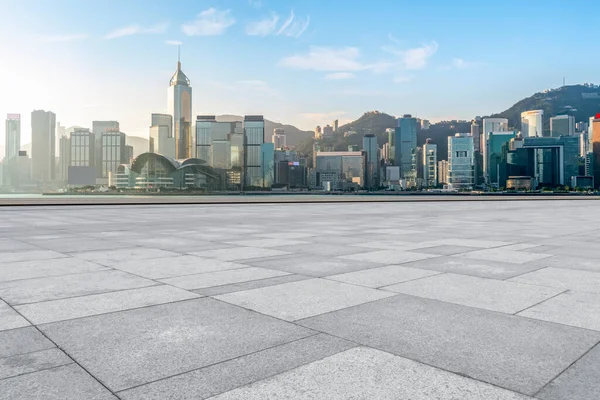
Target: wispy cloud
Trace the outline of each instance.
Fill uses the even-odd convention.
[[[291,25],[295,17],[293,10],[292,10],[289,17],[287,18],[283,24],[279,29],[277,33],[277,35],[280,35],[285,32],[287,28]]]
[[[108,40],[128,36],[142,34],[156,34],[163,33],[168,29],[169,24],[165,22],[148,27],[143,27],[137,24],[132,25],[114,30],[105,35],[104,38]]]
[[[332,48],[311,46],[309,50],[308,54],[300,54],[287,57],[279,61],[278,65],[281,66],[295,69],[306,70],[344,72],[367,70],[368,66],[364,65],[358,60],[360,53],[359,49],[355,47]]]
[[[173,46],[179,46],[183,44],[181,41],[171,40],[167,40],[166,39],[165,44]]]
[[[304,113],[298,114],[302,117],[309,120],[319,122],[334,119],[341,116],[345,115],[348,113],[345,111],[332,111],[334,112],[322,113]]]
[[[464,59],[460,58],[453,58],[453,59],[450,65],[447,65],[439,67],[442,70],[459,69],[461,70],[473,68],[484,66],[486,65],[486,63],[474,61],[465,61]]]
[[[293,37],[298,38],[305,32],[308,27],[310,23],[310,14],[305,18],[297,18],[292,10],[289,17],[285,21],[282,25],[277,32],[277,35],[284,35]]]
[[[43,42],[49,43],[54,42],[71,42],[83,40],[88,39],[89,35],[82,33],[78,34],[57,35],[53,35],[43,36],[39,39]]]
[[[413,70],[417,70],[422,69],[427,66],[429,60],[437,51],[439,47],[438,42],[433,41],[425,44],[419,47],[407,49],[401,49],[395,46],[391,46],[387,45],[382,47],[383,50],[397,57],[400,64],[404,69]],[[399,43],[396,39],[394,43]]]
[[[246,34],[252,36],[267,36],[271,34],[276,30],[279,19],[278,15],[273,13],[271,16],[265,19],[253,22],[248,23],[246,27]]]
[[[334,72],[336,73],[332,73],[325,75],[325,79],[330,80],[343,80],[352,79],[356,77],[354,73],[346,72]]]
[[[262,5],[262,1],[258,0],[248,0],[248,3],[251,7],[256,8],[261,8],[263,4]]]
[[[404,83],[412,81],[413,77],[414,76],[408,75],[402,75],[394,77],[393,82],[396,83]]]
[[[182,25],[182,31],[189,36],[215,36],[224,34],[229,27],[235,24],[236,20],[231,14],[229,9],[225,10],[218,10],[214,8],[210,8],[198,14],[195,20]]]

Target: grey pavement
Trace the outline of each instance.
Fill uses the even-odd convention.
[[[366,399],[488,399],[597,400],[600,396],[600,251],[596,243],[600,232],[600,202],[584,200],[369,202],[362,198],[360,202],[301,204],[205,204],[0,207],[0,399]]]

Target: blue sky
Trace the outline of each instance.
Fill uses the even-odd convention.
[[[254,0],[136,1],[0,0],[4,18],[0,28],[0,116],[12,112],[24,113],[23,142],[29,141],[29,113],[34,109],[53,110],[61,124],[90,127],[93,119],[117,119],[125,133],[146,136],[151,112],[166,111],[166,88],[176,65],[177,50],[173,43],[181,42],[183,70],[193,82],[193,114],[263,114],[269,119],[310,129],[338,118],[343,122],[358,118],[364,111],[378,110],[395,115],[409,113],[433,120],[454,118],[465,119],[506,109],[520,99],[547,88],[560,86],[564,75],[570,84],[587,82],[600,83],[600,54],[597,50],[597,19],[592,0],[427,1],[377,0],[354,2],[335,0]],[[3,143],[3,123],[0,134]]]

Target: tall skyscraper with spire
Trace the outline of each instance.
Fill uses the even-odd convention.
[[[192,146],[191,128],[192,114],[192,89],[190,85],[190,81],[181,69],[181,64],[178,49],[178,56],[177,69],[170,81],[170,86],[168,89],[168,112],[173,118],[173,133],[175,137],[176,153],[176,159],[182,159],[189,158],[193,155],[191,154]]]

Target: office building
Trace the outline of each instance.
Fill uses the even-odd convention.
[[[432,139],[428,138],[422,148],[422,173],[423,177],[424,185],[428,187],[436,187],[438,183],[437,170],[438,166],[437,155],[437,145],[433,143]]]
[[[221,159],[217,163],[221,165],[225,163],[231,164],[231,155],[228,162],[223,161],[224,154],[223,141],[228,142],[236,124],[229,122],[217,122],[215,115],[200,115],[196,117],[195,134],[196,138],[195,140],[196,144],[195,157],[205,161],[207,165],[214,166],[212,157],[213,153],[213,142],[219,142],[219,148],[215,154],[219,154]],[[228,153],[231,154],[231,148]]]
[[[565,136],[573,136],[575,133],[575,120],[574,116],[564,115],[554,117],[550,118],[550,136],[554,137]]]
[[[262,188],[271,188],[275,182],[274,177],[275,172],[274,157],[274,153],[275,149],[273,143],[264,143],[260,145],[261,151],[262,177]]]
[[[429,120],[424,119],[420,121],[420,124],[421,130],[429,130],[431,125]]]
[[[192,140],[191,133],[192,111],[192,89],[190,85],[190,81],[181,69],[181,63],[178,59],[177,69],[170,81],[170,86],[168,89],[168,114],[172,116],[173,121],[172,130],[175,141],[176,159],[186,159],[192,157]]]
[[[593,153],[593,173],[595,185],[600,185],[600,114],[597,114],[594,119],[590,119],[591,135],[591,141],[590,152]]]
[[[17,159],[20,149],[21,127],[21,121],[20,114],[8,114],[5,123],[5,149],[4,159],[2,163],[3,168],[0,177],[2,180],[2,186],[14,186],[17,182],[17,176],[18,172],[17,165]]]
[[[388,143],[384,143],[381,150],[381,159],[384,160],[385,163],[389,163],[390,159],[390,144]]]
[[[272,143],[274,144],[275,149],[282,149],[286,147],[286,137],[284,133],[284,129],[282,128],[274,128],[273,133],[272,139]]]
[[[287,186],[290,188],[303,188],[307,186],[307,176],[306,159],[299,159],[297,152],[289,150],[274,150],[274,164],[275,172],[274,176],[276,185],[283,186]]]
[[[101,135],[106,132],[120,132],[120,126],[118,121],[92,121],[92,133],[94,134],[95,142],[95,152],[96,150],[95,158],[97,173],[97,178],[106,177],[108,175],[103,175],[102,168],[102,154]]]
[[[244,117],[244,168],[244,181],[246,187],[263,187],[263,174],[262,155],[261,146],[264,142],[264,136],[265,122],[262,115],[249,115]]]
[[[508,131],[508,119],[504,118],[484,118],[482,121],[482,126],[481,131],[484,135],[490,132],[503,132]]]
[[[364,186],[369,189],[377,189],[379,186],[379,163],[377,137],[373,134],[366,134],[363,138],[363,150],[366,156],[366,163],[365,182]]]
[[[94,134],[87,129],[81,128],[71,133],[70,138],[70,161],[69,166],[84,167],[95,167],[95,139]]]
[[[334,132],[334,128],[332,126],[328,125],[326,125],[322,130],[322,137],[329,137],[333,136]]]
[[[500,183],[499,166],[502,160],[503,146],[508,143],[513,139],[517,137],[517,131],[511,132],[491,132],[487,133],[486,138],[484,157],[484,176],[486,184],[496,187],[502,187]]]
[[[327,188],[331,190],[357,190],[364,186],[365,180],[366,160],[366,156],[365,152],[318,152],[316,155],[316,165],[311,175],[310,183],[311,187],[320,188]]]
[[[176,158],[176,141],[172,131],[173,121],[172,116],[167,114],[161,114],[153,113],[151,116],[151,122],[149,140],[149,152],[154,153],[161,154],[174,159]]]
[[[471,127],[471,135],[473,138],[474,145],[474,149],[477,153],[481,151],[481,142],[480,144],[481,138],[481,127],[478,120],[472,120]]]
[[[458,133],[453,136],[448,137],[448,177],[447,175],[448,184],[452,189],[465,190],[469,190],[473,188],[474,184],[474,148],[472,135],[465,133]]]
[[[388,161],[392,164],[394,164],[395,154],[395,138],[396,132],[395,134],[396,129],[394,128],[387,128],[386,131],[387,136],[388,140],[389,149],[388,154]]]
[[[521,133],[524,138],[529,137],[543,137],[543,110],[531,110],[521,113]]]
[[[100,178],[109,178],[109,176],[116,173],[117,169],[120,164],[126,164],[130,162],[130,156],[128,148],[126,144],[126,136],[124,133],[116,131],[106,131],[100,134],[100,140],[95,142],[100,144],[100,151],[96,151],[100,158],[100,159],[95,162],[100,165]]]
[[[31,168],[32,178],[34,182],[43,183],[49,183],[55,179],[55,157],[56,147],[55,143],[56,115],[50,111],[36,110],[31,113],[31,129],[32,133],[31,154]]]
[[[448,168],[448,161],[446,160],[440,160],[442,161],[438,161],[437,174],[438,172],[438,183],[441,184],[447,184],[448,182],[447,176]]]
[[[334,120],[332,126],[333,124],[333,132],[338,132],[339,124],[339,120],[335,119],[337,120]]]
[[[59,140],[59,156],[58,163],[57,178],[60,182],[65,183],[68,181],[68,171],[71,161],[71,145],[70,138],[64,134]]]
[[[227,139],[223,140],[213,140],[210,149],[210,158],[211,162],[209,165],[214,168],[223,169],[227,170],[231,169],[232,164],[231,151],[231,142]]]
[[[244,136],[243,121],[237,121],[232,123],[233,131],[230,138],[231,164],[232,168],[241,170],[244,164]]]
[[[405,114],[404,116],[398,119],[398,125],[395,131],[395,138],[394,165],[399,166],[400,170],[401,179],[416,179],[416,164],[415,153],[417,146],[417,120],[409,114]]]

